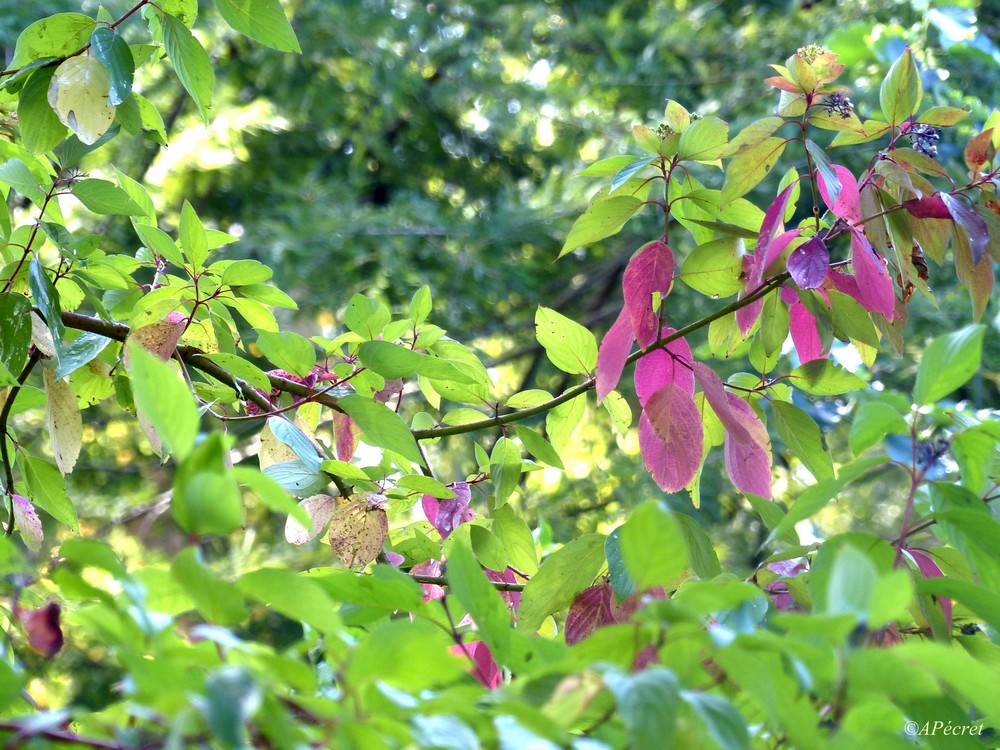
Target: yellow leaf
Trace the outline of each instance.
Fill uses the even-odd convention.
[[[97,59],[86,56],[77,56],[68,59],[58,66],[50,85],[47,99],[61,122],[72,129],[83,144],[93,144],[110,128],[115,116],[115,107],[109,104],[110,78],[106,67]]]
[[[55,380],[54,371],[48,368],[43,368],[43,377],[47,399],[46,419],[56,465],[64,476],[72,472],[79,456],[82,440],[82,421],[78,401],[71,385],[65,379]]]

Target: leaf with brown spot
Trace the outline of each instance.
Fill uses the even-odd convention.
[[[385,508],[386,498],[380,494],[363,492],[353,495],[351,500],[338,505],[330,526],[329,539],[332,549],[340,562],[350,568],[362,568],[376,559],[388,538],[388,523]]]
[[[64,379],[55,379],[53,369],[43,368],[43,378],[46,395],[46,420],[56,464],[63,476],[71,473],[78,459],[82,442],[82,421],[78,401],[72,386]]]

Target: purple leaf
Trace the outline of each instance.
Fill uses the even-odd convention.
[[[727,393],[731,415],[751,438],[749,441],[738,440],[728,426],[724,445],[725,461],[728,473],[735,487],[742,492],[757,495],[766,499],[771,499],[771,456],[770,441],[766,430],[751,406],[735,394]]]
[[[943,577],[943,574],[939,566],[933,561],[929,555],[912,549],[906,548],[905,550],[913,559],[924,578],[930,578]],[[952,603],[951,599],[944,597],[938,597],[937,600],[941,607],[946,622],[947,630],[951,631],[952,625]]]
[[[763,274],[771,265],[784,251],[790,242],[801,233],[801,229],[794,229],[783,233],[777,237],[770,243],[763,261],[760,267],[760,277],[758,284],[763,280]],[[753,291],[751,288],[747,291]]]
[[[790,253],[787,263],[787,268],[792,278],[801,289],[815,289],[820,287],[825,280],[828,272],[829,262],[829,252],[823,240],[818,237],[814,237]]]
[[[641,452],[655,482],[664,492],[677,492],[691,482],[702,462],[704,433],[701,417],[691,395],[672,382],[651,396],[640,418],[639,439]]]
[[[952,215],[949,211],[947,206],[939,194],[932,196],[904,201],[901,205],[912,215],[917,218],[952,219]]]
[[[428,494],[422,496],[422,507],[428,520],[440,534],[442,539],[446,539],[461,524],[476,519],[476,512],[468,507],[471,500],[471,491],[467,482],[455,482],[452,487],[457,497],[439,500]]]
[[[954,222],[964,230],[968,238],[972,251],[973,266],[979,265],[989,243],[989,234],[987,226],[984,220],[970,204],[958,197],[947,193],[940,193],[940,198],[947,207]]]
[[[653,309],[653,293],[658,292],[663,298],[668,294],[672,283],[674,268],[674,258],[671,250],[662,238],[642,247],[631,259],[623,275],[623,286],[625,307],[628,311],[634,335],[640,347],[644,348],[655,342],[659,326],[659,316]]]
[[[689,366],[692,361],[692,353],[685,340],[681,338],[671,342],[663,349],[652,351],[637,362],[634,375],[636,391],[641,404],[644,408],[650,397],[657,391],[669,384],[676,384],[690,394],[694,393],[694,377]],[[660,336],[666,337],[676,332],[673,328],[664,328]]]
[[[621,608],[616,605],[613,589],[610,583],[605,582],[588,588],[578,594],[573,601],[567,613],[565,625],[565,637],[567,645],[572,645],[583,640],[598,628],[619,622],[618,612]]]
[[[851,260],[859,294],[858,301],[866,310],[881,312],[889,321],[895,317],[895,295],[893,282],[884,262],[879,258],[866,238],[861,233],[854,231],[851,236],[852,255]]]
[[[609,393],[616,388],[627,360],[634,338],[627,309],[623,308],[615,322],[604,336],[599,349],[596,370],[596,390],[597,400],[599,405]]]
[[[351,459],[357,446],[357,438],[358,430],[354,422],[346,413],[334,411],[333,416],[333,422],[336,439],[336,451],[338,460],[349,462]]]
[[[816,319],[801,302],[797,302],[789,307],[790,320],[789,324],[791,337],[801,364],[817,359],[822,359],[826,357],[818,331]]]
[[[500,686],[502,679],[502,675],[487,645],[481,641],[473,641],[473,642],[450,646],[450,652],[457,655],[464,655],[471,659],[474,665],[473,676],[485,687],[492,690]]]
[[[860,194],[857,181],[852,173],[845,167],[838,165],[832,165],[832,169],[839,180],[839,191],[834,198],[826,183],[831,181],[823,170],[819,170],[818,179],[820,193],[833,214],[851,224],[856,224],[863,218],[860,203]]]

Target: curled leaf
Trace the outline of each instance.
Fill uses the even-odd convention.
[[[682,489],[692,480],[701,464],[703,453],[704,430],[701,417],[691,395],[676,383],[670,383],[653,394],[649,399],[640,418],[639,443],[646,465],[658,486],[666,492],[676,492]]]
[[[111,80],[106,66],[94,57],[79,55],[67,59],[57,67],[49,88],[48,100],[60,121],[74,131],[81,142],[90,145],[95,144],[109,128],[114,120],[116,108],[109,103]]]

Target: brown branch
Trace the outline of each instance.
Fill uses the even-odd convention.
[[[444,586],[448,586],[449,582],[447,576],[438,576],[410,573],[409,576],[419,583]],[[497,591],[520,592],[524,590],[526,584],[504,582],[490,581],[490,583]]]
[[[15,528],[13,499],[14,489],[13,471],[7,447],[7,427],[10,414],[13,404],[20,390],[41,357],[40,351],[36,348],[32,353],[28,361],[17,378],[18,384],[10,389],[0,411],[0,459],[3,463],[6,481],[5,494],[11,498],[10,513],[8,523],[3,532],[5,536],[11,536]]]

